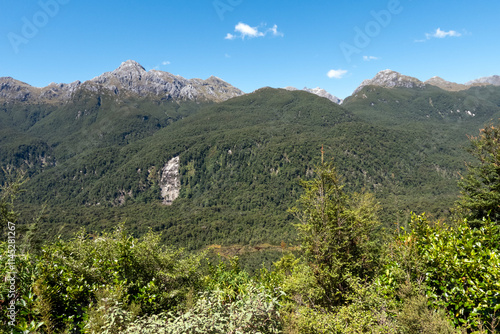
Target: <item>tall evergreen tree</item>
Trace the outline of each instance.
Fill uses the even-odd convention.
[[[476,227],[480,226],[483,218],[489,216],[493,221],[500,222],[500,127],[488,126],[480,132],[479,136],[470,138],[471,144],[469,151],[479,162],[467,165],[467,175],[458,183],[461,188],[461,198],[457,203],[461,214],[467,218],[471,226]]]
[[[357,194],[349,195],[344,192],[334,167],[329,164],[323,163],[316,168],[316,176],[313,180],[302,182],[306,192],[299,198],[297,207],[291,209],[300,222],[298,226],[303,251],[312,269],[318,285],[322,287],[324,294],[323,305],[328,306],[342,305],[351,288],[351,279],[369,279],[373,274],[377,266],[379,248],[375,236],[380,224],[376,217],[378,206],[371,194]]]

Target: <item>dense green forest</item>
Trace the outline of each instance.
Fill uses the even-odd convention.
[[[322,156],[309,181],[301,181],[302,192],[294,206],[287,211],[294,219],[299,245],[292,248],[282,242],[280,257],[269,270],[263,267],[252,275],[241,268],[238,257],[222,257],[212,250],[192,252],[162,243],[160,234],[151,230],[139,238],[132,237],[122,223],[111,232],[95,234],[83,229],[70,238],[40,243],[36,236],[41,226],[36,223],[29,226],[20,224],[14,204],[27,182],[23,175],[1,188],[0,209],[2,229],[8,239],[0,244],[2,254],[0,268],[5,279],[1,284],[1,331],[7,333],[496,333],[500,325],[498,317],[500,289],[500,226],[498,221],[500,176],[500,129],[491,125],[482,130],[479,136],[471,138],[471,153],[477,160],[468,165],[465,176],[459,183],[461,194],[454,207],[455,214],[444,222],[430,219],[424,214],[412,214],[406,226],[400,225],[391,233],[384,229],[379,217],[380,206],[371,192],[351,192],[341,180],[334,165]]]
[[[69,103],[49,105],[4,104],[0,159],[4,168],[0,173],[2,184],[7,180],[9,170],[25,170],[27,177],[26,190],[19,198],[20,223],[29,224],[35,216],[42,227],[39,238],[70,237],[83,226],[92,231],[110,231],[122,221],[133,236],[140,237],[151,228],[162,235],[163,242],[193,250],[212,245],[252,245],[293,243],[297,235],[292,226],[293,216],[286,211],[302,193],[299,179],[310,179],[321,148],[334,163],[347,191],[371,191],[381,204],[380,218],[386,228],[391,228],[395,222],[407,222],[411,212],[426,212],[436,218],[445,218],[458,193],[457,181],[471,157],[464,149],[468,135],[475,135],[483,125],[499,116],[498,87],[477,87],[464,92],[448,92],[430,86],[424,89],[391,89],[367,87],[340,106],[307,92],[266,88],[219,104],[186,102],[129,97],[122,101],[106,93],[80,91]],[[180,197],[170,206],[162,205],[159,183],[162,166],[175,155],[180,159]]]
[[[129,96],[117,98],[108,92],[79,90],[67,103],[0,102],[0,216],[5,237],[0,245],[3,281],[0,302],[2,331],[32,333],[475,333],[495,332],[498,326],[499,266],[499,130],[494,125],[500,116],[500,87],[477,87],[451,93],[429,85],[420,89],[365,87],[340,105],[306,92],[267,88],[219,103],[179,101]],[[163,166],[174,157],[179,157],[180,196],[170,205],[163,205],[160,184]],[[8,326],[10,309],[15,308],[16,327]]]

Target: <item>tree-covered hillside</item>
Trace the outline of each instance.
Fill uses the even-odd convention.
[[[492,203],[496,208],[500,203],[494,189],[498,188],[498,179],[485,178],[495,167],[500,156],[498,127],[487,127],[473,142],[473,151],[480,159],[467,169],[467,182],[461,183],[462,197],[458,203],[458,215],[450,218],[446,224],[413,213],[406,228],[400,225],[392,235],[380,229],[379,208],[372,194],[349,192],[339,178],[336,169],[331,163],[321,161],[313,171],[312,180],[300,182],[303,190],[295,206],[288,211],[296,217],[295,224],[300,244],[297,248],[281,243],[281,253],[270,269],[262,268],[252,275],[241,268],[239,258],[225,255],[217,257],[217,249],[190,252],[162,243],[159,234],[151,231],[139,238],[132,237],[120,223],[112,232],[95,234],[83,229],[66,240],[44,241],[41,245],[34,237],[40,227],[34,225],[27,231],[18,223],[14,200],[23,186],[22,178],[1,188],[0,197],[0,225],[8,241],[0,241],[0,272],[5,278],[0,285],[0,332],[23,333],[180,333],[376,333],[405,334],[430,333],[458,333],[495,334],[500,326],[498,319],[500,288],[500,231],[498,217],[485,214]],[[477,202],[476,193],[489,201]],[[487,151],[489,159],[480,158]]]
[[[3,165],[27,169],[30,177],[21,205],[26,218],[44,209],[40,222],[50,234],[68,234],[83,225],[95,230],[109,229],[122,220],[139,236],[149,227],[162,232],[166,241],[193,249],[213,244],[249,244],[291,242],[296,236],[289,224],[292,218],[286,211],[300,194],[299,179],[309,179],[323,147],[326,155],[334,160],[342,180],[350,191],[372,191],[383,208],[381,219],[388,226],[407,218],[410,210],[418,212],[426,211],[438,216],[445,215],[458,193],[456,182],[469,157],[462,149],[467,133],[473,133],[498,112],[492,88],[478,88],[473,93],[452,93],[436,89],[387,89],[366,87],[358,95],[348,99],[343,107],[307,92],[266,88],[219,104],[203,105],[187,102],[159,101],[129,97],[122,101],[105,94],[80,93],[70,102],[60,106],[25,130],[20,126],[15,129],[20,136],[2,142]],[[162,206],[159,185],[162,167],[176,155],[180,158],[180,197],[170,206]],[[462,108],[462,113],[434,119],[427,118],[430,99],[439,112],[452,108]],[[478,115],[472,116],[464,113],[470,109]]]

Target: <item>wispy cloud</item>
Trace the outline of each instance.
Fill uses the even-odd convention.
[[[330,78],[341,79],[344,75],[348,73],[348,71],[346,70],[340,69],[336,70],[332,69],[333,70],[328,71],[327,76]]]
[[[167,60],[165,60],[160,63],[162,64],[159,64],[153,67],[152,69],[155,70],[160,70],[161,66],[166,66],[171,64],[171,62]]]
[[[270,33],[271,31],[274,37],[275,36],[284,37],[284,34],[283,33],[278,31],[277,25],[276,24],[271,28],[269,29]]]
[[[460,37],[463,35],[462,34],[454,30],[444,31],[446,30],[441,30],[441,28],[437,28],[434,32],[425,34],[426,39],[418,39],[414,41],[419,43],[424,42],[433,38],[444,39],[442,38],[453,37]]]
[[[270,33],[274,36],[279,37],[283,37],[284,35],[283,33],[278,31],[278,28],[276,24],[271,28],[265,30],[265,25],[260,27],[251,27],[250,25],[240,22],[236,25],[234,30],[236,34],[228,33],[224,39],[231,40],[241,38],[241,39],[250,38],[263,37]],[[263,31],[259,30],[264,27]]]
[[[432,34],[427,33],[426,35],[427,39],[434,38],[456,37],[460,37],[461,35],[461,33],[459,33],[453,30],[448,31],[444,31],[439,28]]]
[[[368,62],[373,60],[377,60],[381,59],[379,57],[371,56],[363,56],[363,60]]]

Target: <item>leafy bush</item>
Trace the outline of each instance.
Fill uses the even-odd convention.
[[[85,327],[84,319],[91,320],[99,315],[104,316],[109,308],[119,305],[126,311],[134,310],[136,314],[152,314],[164,311],[182,309],[191,290],[201,287],[201,275],[198,268],[203,254],[189,255],[182,250],[174,250],[161,245],[159,236],[150,232],[140,241],[125,234],[120,226],[114,232],[98,237],[90,237],[82,232],[70,241],[58,241],[43,248],[43,253],[37,266],[39,273],[37,284],[40,298],[47,301],[51,321],[55,329],[70,328],[76,326]],[[109,303],[98,300],[107,292],[110,297]]]
[[[231,303],[224,302],[225,296],[221,291],[204,292],[192,309],[177,315],[171,314],[160,317],[156,316],[139,320],[130,325],[124,333],[131,334],[163,333],[167,334],[211,333],[215,334],[220,333],[282,333],[282,321],[279,309],[279,297],[274,297],[265,288],[250,284],[246,289],[246,293],[240,294]]]
[[[413,215],[411,225],[413,231],[403,236],[409,247],[415,247],[419,254],[425,267],[425,282],[430,303],[445,308],[454,321],[456,325],[466,325],[476,329],[487,324],[493,329],[499,324],[496,315],[500,309],[500,226],[488,219],[484,219],[480,227],[472,228],[466,220],[458,222],[456,227],[452,228],[438,224],[431,227],[424,215]]]

